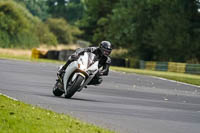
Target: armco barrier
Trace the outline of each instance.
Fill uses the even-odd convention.
[[[44,51],[39,50],[35,48],[33,48],[32,51],[31,58],[34,59],[42,58],[46,58],[46,52]]]
[[[200,74],[200,64],[188,64],[184,63],[170,62],[159,62],[143,61],[141,59],[140,64],[140,69],[156,70],[161,71],[166,71],[173,72],[184,73],[199,74]]]
[[[168,65],[168,71],[170,72],[174,72],[185,73],[186,63],[181,63],[169,62]]]
[[[49,50],[46,55],[48,59],[51,59],[58,60],[59,52],[60,51],[54,50]]]
[[[145,61],[141,60],[140,61],[139,65],[140,63],[140,69],[145,69]]]
[[[186,73],[196,74],[200,74],[200,64],[187,64],[186,67]]]
[[[72,50],[61,50],[59,53],[58,59],[62,61],[67,61],[70,55],[71,55],[76,51]]]
[[[139,68],[142,69],[154,70],[163,71],[176,72],[183,73],[200,74],[200,64],[188,64],[184,63],[168,62],[160,62],[146,61],[140,60],[139,63]],[[72,50],[60,50],[62,51],[51,50],[47,52],[38,50],[39,49],[34,48],[33,50],[32,48],[32,53],[31,57],[34,59],[43,58],[54,59],[64,61],[68,60],[68,57],[76,51]],[[111,65],[116,66],[127,67],[131,67],[136,68],[136,65],[138,68],[138,61],[135,59],[130,58],[125,59],[121,58],[112,58]]]
[[[39,57],[39,51],[38,50],[34,48],[33,50],[32,48],[32,53],[31,58],[36,59],[40,58]]]
[[[155,69],[159,71],[168,71],[168,62],[156,62],[156,68]]]
[[[111,65],[114,66],[118,66],[125,67],[126,65],[126,60],[125,59],[117,58],[111,58]]]
[[[151,70],[155,70],[156,66],[156,62],[148,61],[150,62],[146,62],[145,70],[146,69]]]

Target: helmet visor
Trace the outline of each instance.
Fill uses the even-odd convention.
[[[103,48],[102,50],[104,51],[102,51],[105,56],[109,56],[111,54],[111,50],[110,50]]]

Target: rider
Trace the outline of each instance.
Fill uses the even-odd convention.
[[[100,77],[104,75],[107,76],[109,72],[109,67],[111,63],[111,58],[108,56],[110,55],[112,50],[111,43],[108,41],[102,41],[99,46],[100,47],[95,47],[81,48],[77,49],[68,59],[68,60],[64,66],[59,70],[58,71],[57,75],[61,77],[61,76],[65,71],[65,70],[70,63],[78,59],[80,55],[84,53],[85,52],[91,52],[96,55],[97,59],[98,61],[99,59],[99,66],[97,67],[101,68],[102,66],[102,69],[97,73],[93,79],[88,85],[98,85],[102,83],[102,78]]]

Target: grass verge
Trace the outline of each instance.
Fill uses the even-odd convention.
[[[27,61],[40,62],[55,63],[59,64],[63,64],[66,62],[62,61],[55,60],[43,59],[31,59],[31,57],[30,56],[16,55],[12,55],[4,54],[0,53],[0,59],[9,59],[20,60]]]
[[[7,59],[15,59],[26,60],[30,60],[30,56],[24,55],[15,55],[9,54],[5,53],[7,54],[4,53],[0,53],[0,58]]]
[[[6,97],[2,95],[0,95],[0,132],[3,133],[26,133],[24,132],[31,133],[111,133],[111,131],[97,127],[93,125],[82,122],[78,120],[67,115],[61,114],[60,114],[33,106],[17,101],[15,101]]]
[[[168,79],[182,82],[191,84],[200,86],[200,75],[185,74],[183,73],[167,72],[156,71],[146,70],[136,69],[130,68],[116,67],[112,66],[111,69],[117,71],[121,71],[129,73],[135,73],[139,74],[148,75],[160,77]]]

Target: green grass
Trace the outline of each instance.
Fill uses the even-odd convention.
[[[22,60],[27,61],[40,62],[53,63],[62,64],[66,63],[63,61],[54,60],[46,59],[31,59],[31,57],[25,56],[17,56],[5,54],[1,54],[0,52],[0,59],[9,59]]]
[[[156,71],[146,70],[136,69],[130,68],[116,67],[112,66],[114,67],[111,67],[111,69],[117,71],[121,71],[129,73],[135,73],[139,74],[148,75],[160,77],[172,80],[183,82],[195,85],[199,85],[200,87],[200,75],[185,74],[183,73],[167,72]]]
[[[26,56],[18,56],[20,55],[16,56],[7,54],[4,54],[0,53],[0,58],[5,59],[15,59],[26,60],[30,60],[30,57]]]
[[[61,114],[60,114],[37,107],[22,103],[22,102],[12,100],[4,96],[0,95],[0,132],[3,133],[110,133],[113,131],[106,130],[93,125],[82,122],[78,120],[67,115]]]

